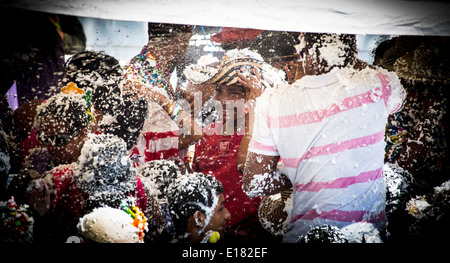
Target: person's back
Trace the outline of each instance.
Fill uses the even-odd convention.
[[[337,59],[346,59],[343,51],[345,47],[351,47],[352,40],[344,40],[332,35],[324,35],[309,41],[310,47],[306,50],[305,69],[307,75],[290,85],[265,92],[257,101],[255,126],[249,152],[258,156],[279,156],[286,167],[288,177],[294,187],[293,206],[283,241],[293,243],[315,226],[330,225],[341,228],[353,223],[360,222],[372,223],[383,229],[386,221],[385,210],[385,186],[383,178],[384,149],[385,145],[384,138],[387,116],[401,108],[405,93],[396,74],[385,70],[368,68],[357,70],[353,69],[352,63],[336,63]],[[247,185],[243,185],[247,194],[252,194]],[[252,166],[247,163],[246,170],[250,172]],[[330,54],[335,54],[336,58],[326,57]],[[320,63],[323,58],[327,63]]]
[[[315,220],[317,225],[330,224],[343,226],[355,221],[366,221],[379,224],[385,220],[384,209],[385,188],[383,179],[384,133],[388,114],[398,109],[402,101],[402,94],[398,92],[399,82],[396,76],[386,71],[367,69],[359,72],[346,68],[318,76],[306,76],[289,87],[272,90],[262,96],[261,100],[266,99],[265,109],[271,109],[265,113],[267,117],[266,122],[273,135],[275,146],[288,171],[288,176],[295,186],[294,199],[294,206],[290,223],[295,229],[295,233],[308,231],[310,220]],[[252,144],[251,147],[264,150],[268,144],[255,138],[260,144]]]

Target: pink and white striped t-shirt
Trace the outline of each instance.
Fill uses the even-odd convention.
[[[380,69],[365,69],[361,71],[346,68],[333,70],[329,73],[317,76],[306,76],[289,86],[267,90],[257,101],[254,131],[248,151],[259,154],[273,156],[280,156],[287,169],[288,176],[294,186],[293,205],[284,242],[296,242],[299,236],[304,235],[312,227],[325,224],[343,227],[355,222],[367,222],[385,225],[385,188],[383,176],[384,149],[385,145],[384,136],[388,115],[400,109],[406,94],[396,74]]]

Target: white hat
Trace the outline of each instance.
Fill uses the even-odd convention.
[[[94,211],[80,218],[78,225],[77,224],[78,232],[85,238],[100,243],[140,243],[140,229],[133,225],[134,221],[131,216],[122,210],[109,207],[94,208]]]
[[[184,71],[186,78],[194,84],[215,84],[228,86],[238,83],[238,77],[237,73],[241,71],[241,68],[246,68],[248,73],[253,74],[253,67],[256,67],[261,77],[261,81],[264,88],[272,87],[273,88],[277,87],[280,83],[284,81],[285,75],[284,71],[278,70],[263,61],[265,60],[257,53],[246,48],[241,50],[235,49],[229,51],[225,53],[220,64],[217,68],[206,66],[191,64]]]

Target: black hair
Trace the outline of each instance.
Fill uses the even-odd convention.
[[[100,52],[87,50],[78,53],[73,56],[67,61],[66,70],[66,76],[70,81],[74,82],[81,88],[85,88],[84,84],[87,82],[80,82],[77,78],[77,74],[83,73],[84,74],[89,74],[94,71],[98,73],[102,77],[109,77],[114,76],[119,77],[123,75],[121,67],[117,59],[101,51]]]
[[[134,192],[136,188],[136,177],[137,173],[128,157],[128,153],[125,142],[122,139],[110,134],[101,134],[97,135],[91,135],[91,137],[84,145],[79,158],[79,163],[74,172],[74,176],[78,187],[86,193],[90,195],[95,195],[95,193],[112,191],[125,193]]]
[[[177,34],[182,33],[192,33],[193,31],[193,26],[189,25],[178,24],[158,23],[153,23],[149,22],[148,25],[148,32],[149,40],[154,38],[167,37],[172,37]]]
[[[65,83],[73,82],[80,88],[86,91],[92,89],[92,101],[93,105],[96,110],[101,110],[104,116],[115,116],[115,120],[102,127],[106,133],[115,135],[123,139],[127,144],[127,149],[131,149],[135,144],[142,128],[147,114],[147,103],[144,99],[132,100],[130,95],[126,96],[122,96],[123,72],[118,60],[115,58],[102,52],[90,51],[83,51],[73,56],[68,62],[66,74]]]
[[[128,153],[123,140],[113,135],[107,134],[101,134],[92,136],[84,145],[79,159],[79,163],[74,170],[74,176],[77,187],[89,196],[83,201],[82,206],[83,214],[87,214],[91,212],[96,208],[107,206],[113,208],[120,209],[123,201],[135,195],[137,173],[128,157]]]
[[[264,30],[254,39],[247,41],[240,41],[229,43],[225,43],[221,45],[225,50],[229,50],[237,48],[240,48],[240,46],[245,46],[261,55],[265,61],[269,63],[273,61],[286,61],[293,60],[298,58],[298,54],[296,52],[295,45],[298,44],[298,40],[296,40],[296,33],[287,32],[283,31],[274,31]]]
[[[306,52],[312,56],[316,64],[321,70],[329,71],[335,67],[344,67],[352,65],[355,61],[357,54],[356,35],[352,34],[345,34],[323,33],[304,33],[305,48],[299,53]],[[333,54],[333,56],[337,57],[342,58],[340,63],[331,64],[321,53],[320,49],[324,47],[336,46],[342,52]],[[337,46],[335,45],[342,42],[342,46]]]
[[[213,177],[213,176],[201,173],[193,173],[180,176],[169,186],[168,196],[169,210],[175,226],[175,230],[177,237],[185,234],[187,225],[190,217],[193,216],[196,211],[200,211],[207,214],[209,212],[213,213],[213,211],[205,211],[210,209],[214,211],[214,202],[219,194],[223,193],[223,187],[221,183]]]
[[[299,237],[297,243],[349,243],[347,236],[341,232],[341,230],[335,226],[327,225],[316,226],[311,228],[304,236]]]
[[[35,119],[35,123],[38,127],[43,123],[48,121],[49,118],[52,121],[62,123],[71,133],[75,133],[79,131],[88,126],[89,122],[89,116],[87,112],[88,108],[85,100],[80,97],[81,96],[67,95],[62,93],[53,96],[37,108],[37,113]]]
[[[155,183],[157,187],[159,192],[157,196],[158,199],[164,199],[167,197],[167,193],[169,185],[174,182],[177,177],[181,175],[180,171],[178,167],[173,161],[167,160],[153,160],[143,164],[143,165],[139,167],[139,173],[141,176],[148,177]]]
[[[64,79],[64,83],[74,82],[77,86],[85,91],[92,89],[92,102],[96,110],[102,110],[104,115],[105,114],[115,115],[122,106],[121,90],[120,83],[123,77],[123,73],[118,60],[113,57],[102,52],[90,51],[83,51],[73,56],[67,63],[66,75]]]
[[[135,146],[137,139],[140,134],[145,121],[147,117],[148,102],[144,98],[132,99],[131,96],[133,95],[124,95],[123,98],[123,108],[120,114],[117,115],[117,122],[110,126],[105,128],[105,132],[113,134],[123,139],[127,144],[127,149],[130,149]]]
[[[129,198],[129,194],[119,191],[103,191],[90,195],[87,199],[83,201],[82,208],[82,214],[88,214],[92,212],[97,208],[104,207],[109,207],[119,209],[121,209],[122,204],[123,200]]]
[[[436,55],[432,56],[428,55],[428,59],[430,60],[434,59],[432,65],[448,65],[444,62],[449,56],[447,40],[445,37],[435,36],[397,36],[380,43],[373,52],[376,60],[381,67],[391,71],[395,71],[394,66],[395,62],[401,57],[422,47],[432,49]]]

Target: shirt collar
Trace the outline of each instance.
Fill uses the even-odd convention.
[[[334,72],[330,70],[330,72],[320,75],[308,75],[295,82],[294,83],[295,86],[307,88],[320,88],[328,86],[338,82],[339,81]]]

